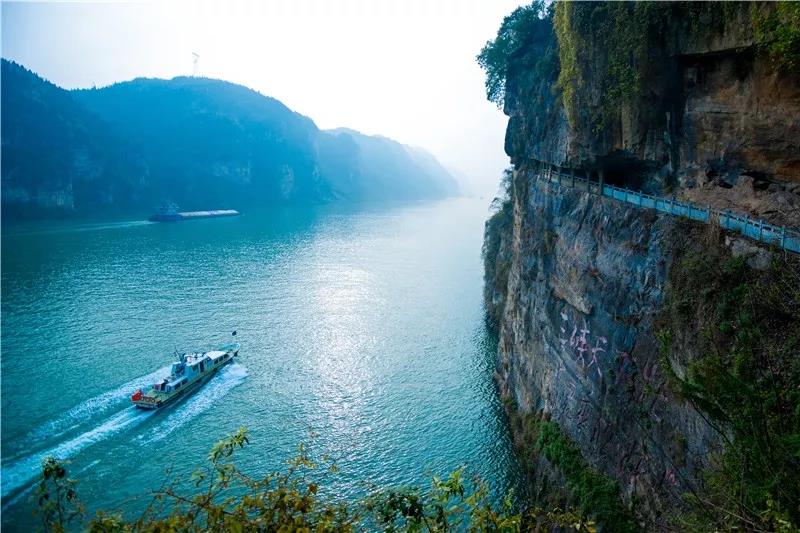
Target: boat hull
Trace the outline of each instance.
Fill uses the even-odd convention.
[[[160,213],[154,214],[147,219],[152,222],[176,222],[188,220],[208,218],[213,218],[239,216],[239,212],[235,210],[211,210],[207,211],[181,212]]]
[[[143,396],[137,400],[132,400],[137,409],[150,410],[156,410],[175,403],[179,399],[191,395],[214,376],[222,368],[232,363],[238,354],[237,349],[230,357],[217,366],[210,368],[198,378],[179,390],[165,397],[157,398],[151,398],[147,396]]]
[[[177,222],[183,220],[183,217],[177,213],[172,214],[154,214],[147,219],[152,222]]]

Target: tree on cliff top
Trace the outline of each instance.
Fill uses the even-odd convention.
[[[509,15],[505,17],[495,39],[487,42],[476,58],[478,63],[486,72],[486,88],[487,98],[502,108],[505,97],[505,85],[509,59],[516,53],[523,49],[524,45],[538,36],[551,31],[551,23],[543,20],[550,14],[543,0],[535,0],[530,5],[518,7]]]

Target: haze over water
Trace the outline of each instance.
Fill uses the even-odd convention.
[[[286,208],[246,213],[243,217],[162,224],[137,222],[60,223],[5,227],[2,243],[2,424],[3,530],[27,530],[32,521],[26,493],[45,454],[68,458],[81,498],[93,508],[139,510],[145,501],[130,499],[160,485],[168,466],[181,473],[202,464],[212,443],[243,425],[249,429],[252,445],[239,455],[238,464],[255,475],[281,467],[302,441],[336,458],[341,469],[331,488],[344,497],[365,493],[365,481],[387,486],[410,484],[427,486],[431,474],[444,475],[462,465],[487,480],[497,495],[514,486],[516,470],[503,417],[492,382],[494,344],[483,324],[481,248],[483,224],[487,215],[486,200],[455,199],[399,207],[338,207]],[[233,329],[242,345],[239,360],[186,400],[156,413],[136,411],[129,407],[128,394],[166,372],[174,350],[212,349],[230,340]]]

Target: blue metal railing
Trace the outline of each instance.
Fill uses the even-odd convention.
[[[645,208],[649,208],[676,216],[680,216],[707,223],[715,219],[722,228],[740,232],[743,235],[758,241],[776,245],[791,252],[800,253],[800,233],[782,226],[774,226],[760,220],[726,210],[722,211],[707,206],[703,207],[690,203],[656,196],[608,185],[602,185],[602,195],[611,198]],[[590,192],[598,192],[600,187],[599,183],[572,175],[566,174],[548,168],[538,174],[541,178],[561,186],[584,186]]]

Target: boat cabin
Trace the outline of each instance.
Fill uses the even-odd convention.
[[[228,360],[231,356],[227,351],[217,351],[187,354],[181,356],[181,360],[172,363],[170,377],[165,379],[161,382],[153,385],[153,390],[168,393],[179,390],[195,377],[206,372],[210,368],[219,365]]]

